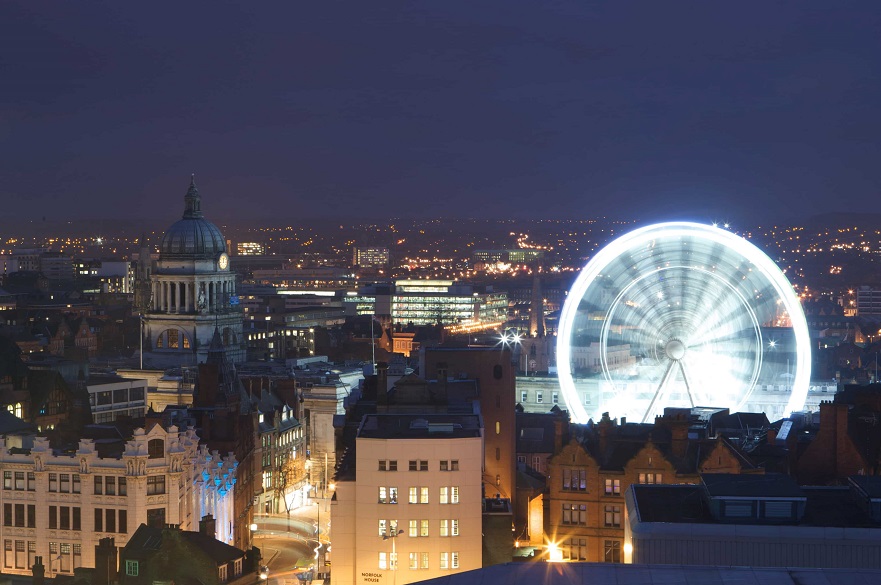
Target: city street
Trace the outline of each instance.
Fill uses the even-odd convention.
[[[292,510],[290,517],[286,514],[264,514],[256,517],[257,530],[255,532],[254,545],[261,549],[265,563],[270,569],[268,582],[272,585],[292,585],[300,582],[297,578],[297,564],[301,561],[314,561],[315,551],[317,544],[316,527],[318,519],[318,506],[312,505]],[[329,511],[325,511],[326,503],[322,501],[321,512],[321,540],[326,548],[329,542]]]

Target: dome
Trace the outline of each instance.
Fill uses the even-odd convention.
[[[225,239],[217,226],[204,219],[200,207],[200,197],[193,179],[185,197],[185,210],[182,219],[170,226],[163,236],[160,248],[161,257],[176,256],[193,256],[213,258],[226,251]]]

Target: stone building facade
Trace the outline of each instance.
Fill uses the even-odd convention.
[[[18,452],[0,446],[0,474],[4,480],[0,492],[0,540],[3,546],[2,569],[4,573],[29,575],[36,556],[43,557],[48,576],[70,575],[76,567],[95,567],[95,548],[101,538],[113,537],[118,546],[124,546],[141,523],[159,527],[173,523],[187,530],[198,530],[200,518],[208,514],[217,518],[216,538],[226,543],[232,543],[233,490],[238,464],[232,456],[208,451],[194,431],[156,425],[148,431],[137,428],[119,458],[100,457],[94,440],[82,439],[76,452],[68,454],[53,452],[47,438],[37,437],[30,452]]]

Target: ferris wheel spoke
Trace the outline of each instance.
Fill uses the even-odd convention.
[[[663,392],[664,389],[672,376],[674,372],[674,368],[676,364],[676,360],[670,360],[662,378],[656,389],[653,397],[641,421],[644,424],[652,412],[656,402]]]

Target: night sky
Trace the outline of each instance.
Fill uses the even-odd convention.
[[[587,218],[602,216],[643,219],[794,220],[826,211],[880,211],[881,193],[881,5],[878,1],[719,2],[715,1],[464,1],[170,2],[4,0],[0,9],[0,198],[6,216],[26,218],[177,218],[191,173],[195,172],[208,218],[420,217]]]

